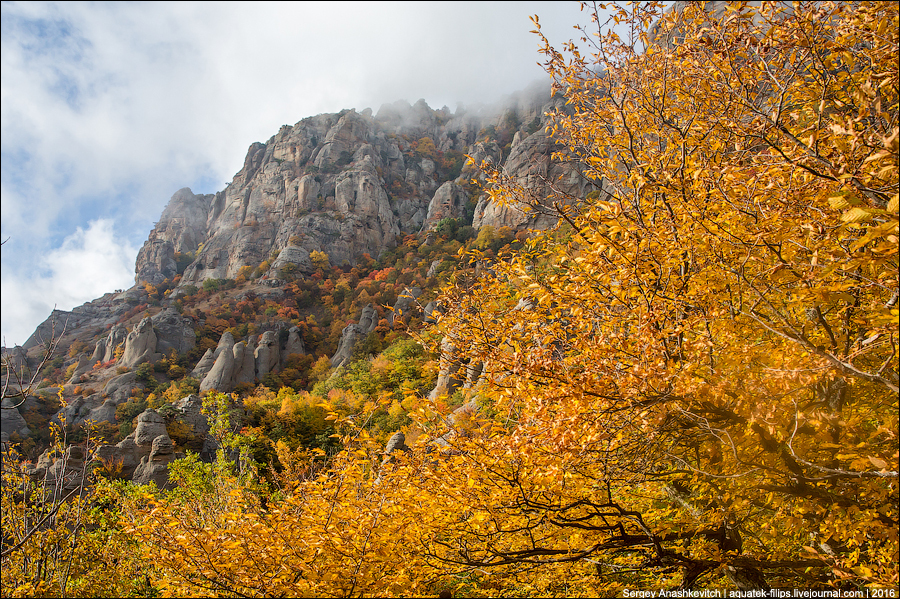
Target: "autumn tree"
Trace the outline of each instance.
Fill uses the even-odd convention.
[[[343,449],[326,462],[320,455],[275,444],[286,475],[270,496],[255,492],[230,468],[186,469],[175,494],[145,494],[126,506],[126,527],[158,569],[153,584],[169,595],[330,596],[425,594],[608,596],[626,588],[896,587],[898,580],[898,331],[898,9],[890,3],[729,4],[713,14],[690,2],[666,12],[660,2],[589,8],[594,29],[584,28],[587,56],[573,43],[560,53],[545,42],[546,67],[568,104],[551,115],[551,133],[564,151],[555,158],[580,164],[599,191],[588,198],[541,197],[485,164],[491,200],[556,211],[559,226],[533,235],[478,273],[459,273],[439,300],[445,311],[437,326],[460,352],[452,361],[482,373],[480,382],[460,392],[465,403],[452,414],[441,413],[441,401],[405,399],[419,440],[389,455],[367,429],[382,399],[342,413],[328,408]],[[313,367],[312,380],[328,379],[326,357]],[[375,360],[369,372],[387,369]]]
[[[596,566],[600,588],[728,585],[743,589],[798,585],[897,585],[898,199],[898,11],[888,3],[802,3],[727,4],[713,15],[694,2],[664,13],[661,3],[589,8],[595,29],[583,28],[589,56],[570,43],[563,54],[545,42],[546,67],[568,106],[552,114],[551,133],[565,149],[556,159],[577,161],[602,191],[584,203],[558,193],[531,207],[556,210],[561,223],[469,285],[451,290],[441,302],[450,308],[442,324],[473,359],[484,362],[488,382],[483,393],[511,431],[504,445],[487,453],[468,447],[469,455],[507,457],[484,474],[486,487],[505,487],[510,495],[482,513],[478,526],[464,521],[433,549],[449,563],[470,568],[548,568],[588,561]],[[528,205],[531,195],[519,183],[487,164],[493,201]]]

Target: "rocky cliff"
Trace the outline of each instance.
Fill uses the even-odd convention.
[[[503,106],[469,111],[432,110],[422,99],[413,105],[401,101],[381,107],[378,112],[349,110],[306,118],[292,126],[285,125],[265,143],[251,144],[242,167],[225,189],[215,194],[196,195],[186,188],[175,193],[139,254],[136,263],[136,283],[158,284],[181,273],[183,286],[212,278],[233,278],[245,267],[255,268],[265,260],[296,264],[301,272],[311,268],[308,256],[314,251],[326,252],[332,264],[353,263],[364,253],[374,257],[398,243],[398,238],[436,225],[443,218],[460,218],[477,228],[485,226],[520,228],[548,226],[554,219],[526,213],[515,206],[494,206],[470,184],[480,171],[466,161],[465,155],[502,165],[508,174],[532,190],[533,198],[545,196],[545,178],[558,180],[574,195],[582,197],[587,185],[572,166],[552,162],[551,155],[555,148],[544,131],[546,110],[562,103],[541,86],[513,96]]]

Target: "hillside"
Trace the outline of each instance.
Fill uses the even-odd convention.
[[[371,112],[311,116],[250,147],[243,167],[224,190],[209,196],[177,191],[137,257],[135,286],[47,319],[23,347],[4,351],[4,385],[3,587],[10,595],[151,596],[602,596],[653,593],[765,596],[779,588],[854,594],[895,592],[898,581],[898,207],[898,8],[891,3],[809,4],[630,4],[592,11],[594,55],[584,58],[574,45],[561,54],[542,38],[554,96],[538,88],[511,96],[505,106],[468,113],[400,102]],[[611,28],[624,22],[636,34],[625,39]]]
[[[498,249],[520,231],[552,225],[553,217],[491,202],[478,186],[484,175],[465,156],[494,162],[541,194],[541,186],[562,178],[573,196],[582,197],[592,188],[573,167],[550,159],[554,145],[545,132],[548,109],[561,103],[538,86],[511,96],[505,105],[452,114],[447,109],[433,110],[421,101],[412,106],[402,101],[381,107],[376,115],[350,110],[303,119],[292,127],[285,126],[265,143],[251,144],[243,166],[223,192],[199,196],[184,188],[175,193],[136,258],[136,287],[107,295],[68,312],[55,311],[21,348],[3,350],[33,370],[44,355],[41,342],[66,327],[55,354],[38,377],[45,398],[62,390],[65,407],[54,416],[76,426],[88,420],[129,431],[131,424],[116,417],[116,409],[130,398],[120,387],[137,383],[123,373],[145,363],[154,364],[159,374],[192,374],[199,388],[226,391],[266,380],[274,388],[283,384],[305,390],[308,370],[323,354],[336,366],[350,358],[355,344],[378,329],[369,346],[381,347],[388,332],[415,317],[414,329],[431,316],[440,281],[453,269],[462,245]],[[203,382],[212,364],[222,347],[240,342],[250,361],[242,373],[231,365],[219,365],[213,379]],[[48,413],[31,400],[18,408],[32,429],[44,429]],[[6,411],[3,434],[21,436],[23,418]],[[257,353],[275,345],[269,364],[258,363]],[[286,368],[290,354],[296,354],[303,368]],[[395,323],[390,307],[404,312],[403,323]],[[349,325],[367,317],[370,322],[358,329]]]

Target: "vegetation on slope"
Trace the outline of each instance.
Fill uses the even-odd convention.
[[[169,596],[337,596],[414,594],[607,596],[628,589],[896,588],[898,583],[898,294],[898,8],[892,4],[862,2],[852,6],[812,3],[731,10],[713,19],[693,4],[663,15],[657,3],[612,8],[615,22],[629,26],[629,38],[596,20],[591,58],[545,46],[546,67],[575,111],[554,118],[553,131],[604,189],[583,202],[554,197],[561,225],[518,242],[486,268],[456,273],[440,296],[446,313],[428,334],[448,337],[471,365],[483,365],[482,383],[462,393],[463,411],[424,395],[434,371],[418,348],[392,331],[368,342],[374,353],[331,377],[318,362],[297,368],[298,378],[246,394],[250,429],[234,432],[227,397],[213,393],[206,399],[222,458],[210,465],[188,458],[175,467],[173,492],[106,484],[91,492],[115,498],[75,524],[35,528],[43,553],[4,542],[4,594],[50,594],[60,590],[59,570],[35,568],[53,546],[79,564],[93,541],[110,538],[97,563],[66,569],[64,594],[157,592]],[[308,329],[313,347],[329,348],[333,324],[355,308],[349,289],[391,294],[378,284],[382,266],[367,272],[320,272],[330,301]],[[494,201],[520,201],[527,196],[517,183],[486,166]],[[18,512],[27,502],[3,486],[4,535],[17,523],[37,520]],[[385,280],[420,276],[403,245]],[[409,434],[409,450],[384,454],[385,435],[398,425]],[[219,328],[245,326],[236,304],[212,323]],[[469,239],[463,265],[483,258],[488,245]]]

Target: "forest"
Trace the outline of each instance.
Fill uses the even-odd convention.
[[[83,597],[620,596],[627,591],[805,589],[898,592],[898,383],[898,157],[900,153],[900,8],[888,2],[696,3],[584,3],[580,42],[554,49],[532,17],[544,67],[565,103],[548,116],[557,159],[576,165],[596,190],[581,198],[559,191],[543,198],[487,160],[477,165],[490,201],[552,216],[557,225],[544,230],[474,229],[466,219],[447,219],[376,258],[366,256],[351,268],[313,251],[314,274],[279,272],[286,294],[277,302],[245,291],[272,266],[267,262],[232,279],[209,279],[178,297],[178,311],[202,323],[192,355],[174,353],[135,369],[144,386],[116,409],[120,427],[107,424],[75,430],[42,422],[34,439],[16,439],[2,457],[2,595]],[[203,435],[173,417],[172,403],[201,389],[188,370],[227,330],[244,337],[273,318],[292,322],[310,353],[293,356],[284,369],[227,393],[204,391],[201,405],[210,429]],[[186,456],[169,462],[167,485],[136,485],[115,477],[120,464],[94,457],[97,446],[126,438],[147,407],[162,413],[173,445]],[[41,442],[81,469],[74,480],[59,477],[51,487],[28,476],[26,455]],[[377,324],[339,368],[330,361],[345,322],[373,303]],[[413,285],[440,307],[425,318],[393,313],[390,306]],[[151,301],[164,299],[178,281],[144,289]],[[418,145],[458,174],[461,160]],[[66,375],[50,357],[46,384]],[[215,460],[199,457],[211,445]],[[133,317],[154,306],[137,305]]]

